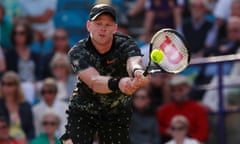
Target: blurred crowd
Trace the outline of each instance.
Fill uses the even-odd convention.
[[[192,59],[214,56],[222,56],[236,54],[240,51],[240,0],[91,0],[87,1],[81,0],[0,0],[0,76],[1,80],[0,89],[0,144],[18,144],[61,143],[58,139],[65,131],[66,116],[65,112],[77,79],[73,72],[67,54],[70,48],[80,39],[88,36],[85,27],[85,22],[80,20],[87,20],[91,6],[96,3],[110,3],[115,7],[118,13],[118,31],[130,35],[135,39],[143,54],[143,66],[148,63],[148,43],[155,32],[163,28],[172,28],[177,30],[188,42]],[[211,144],[219,142],[216,134],[218,130],[216,116],[209,113],[219,111],[219,97],[216,89],[204,89],[198,87],[207,86],[216,87],[218,69],[217,64],[210,64],[190,67],[180,74],[176,75],[161,73],[152,74],[150,84],[137,90],[132,97],[133,114],[130,135],[132,144],[159,144],[163,143],[172,144],[178,143],[191,144],[207,143]],[[227,143],[232,144],[240,143],[240,128],[238,124],[240,117],[238,113],[230,113],[225,116]],[[224,109],[230,111],[237,111],[240,107],[240,90],[234,86],[223,89]],[[240,62],[222,62],[224,84],[238,85],[240,74]],[[97,143],[97,136],[94,143]]]

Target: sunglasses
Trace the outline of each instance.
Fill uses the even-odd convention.
[[[65,36],[56,36],[55,35],[54,40],[66,40],[68,38]]]
[[[143,100],[147,99],[147,96],[145,95],[136,95],[135,94],[134,99],[138,99]]]
[[[8,127],[7,125],[2,125],[1,127],[0,125],[0,130],[5,129],[9,128]]]
[[[55,94],[57,92],[54,90],[42,90],[41,93],[42,95],[47,94]]]
[[[173,126],[169,128],[171,129],[169,130],[174,131],[181,131],[185,130],[185,127],[181,126],[183,127],[176,127]]]
[[[17,35],[25,35],[27,33],[24,31],[15,31],[14,34]]]
[[[15,86],[17,84],[14,82],[2,82],[1,85],[4,86],[9,86],[7,87]]]
[[[55,67],[53,68],[65,68],[67,66],[63,64],[57,64],[53,66]]]
[[[51,121],[43,121],[42,124],[44,126],[56,126],[57,124],[57,122]]]

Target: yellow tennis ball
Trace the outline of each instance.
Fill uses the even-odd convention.
[[[154,49],[151,53],[151,60],[156,63],[159,63],[163,60],[164,56],[164,55],[163,51],[158,49]]]

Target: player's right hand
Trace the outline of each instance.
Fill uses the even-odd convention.
[[[133,79],[128,77],[123,77],[125,78],[121,78],[121,80],[119,82],[119,88],[121,91],[122,92],[129,95],[133,94],[136,90],[136,88],[133,83]]]

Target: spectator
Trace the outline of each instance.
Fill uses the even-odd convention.
[[[207,114],[205,108],[200,105],[196,102],[192,100],[189,99],[189,95],[191,88],[191,84],[187,78],[187,77],[180,75],[176,75],[171,79],[170,83],[172,95],[172,102],[165,104],[159,108],[157,112],[157,116],[160,132],[160,133],[164,139],[164,141],[169,140],[169,136],[170,136],[167,129],[170,127],[170,122],[173,117],[177,115],[182,115],[186,117],[188,119],[189,123],[189,131],[188,135],[192,138],[196,139],[201,142],[206,142],[209,132],[209,127],[208,123]]]
[[[30,142],[30,144],[48,144],[46,143],[53,144],[61,144],[60,140],[56,138],[58,137],[55,136],[56,129],[57,130],[61,123],[60,117],[55,112],[50,110],[45,110],[43,116],[41,120],[41,125],[43,129],[43,133],[42,133],[37,137]]]
[[[239,49],[240,43],[240,18],[238,17],[232,17],[228,20],[227,25],[227,38],[222,40],[215,46],[207,51],[205,55],[208,56],[216,56],[232,54],[236,54]],[[199,76],[198,80],[202,80],[207,81],[204,83],[209,83],[215,75],[217,73],[218,69],[216,64],[209,64],[202,70],[202,74],[200,75]],[[231,71],[233,66],[233,63],[229,62],[225,62],[227,63],[223,63],[222,68],[223,66],[223,74],[226,74],[224,75],[230,74]]]
[[[40,42],[44,42],[45,39],[48,39],[52,37],[55,29],[53,21],[53,16],[56,8],[57,2],[57,0],[33,0],[35,1],[29,0],[22,0],[18,1],[20,2],[21,13],[23,17],[24,18],[31,24],[34,30],[36,40]]]
[[[57,93],[57,99],[60,100],[68,102],[71,95],[75,87],[77,79],[78,78],[74,75],[72,73],[71,65],[67,55],[66,54],[56,53],[53,58],[50,64],[53,75],[57,81],[58,92]]]
[[[70,46],[67,33],[66,30],[62,29],[56,29],[56,30],[53,37],[53,46],[52,51],[44,56],[44,78],[52,76],[51,70],[50,63],[55,53],[67,54],[67,53],[70,48]]]
[[[212,23],[206,19],[207,9],[205,2],[207,0],[190,0],[189,3],[191,16],[190,19],[188,19],[184,20],[182,24],[178,27],[178,31],[185,37],[188,42],[190,50],[192,57],[202,57],[205,50],[206,49],[212,46],[215,41],[217,33],[217,28],[213,26],[213,23]]]
[[[151,75],[150,86],[150,93],[152,101],[152,104],[155,110],[161,105],[170,101],[170,89],[167,81],[170,77],[171,79],[171,75],[167,74],[157,73]]]
[[[2,47],[7,49],[8,47],[9,49],[11,44],[10,39],[10,35],[12,27],[12,23],[8,20],[7,20],[5,16],[6,14],[5,15],[5,10],[4,6],[0,3],[0,44]]]
[[[178,115],[174,116],[171,120],[171,124],[169,128],[169,132],[171,135],[173,139],[173,140],[170,141],[165,144],[199,144],[201,143],[196,140],[191,138],[189,138],[187,137],[189,125],[189,123],[186,117],[185,117],[181,115]]]
[[[178,4],[177,0],[167,0],[169,1],[163,0],[147,0],[145,17],[144,22],[144,32],[141,37],[140,39],[143,41],[147,42],[150,41],[151,34],[155,31],[159,30],[162,28],[174,28],[178,25],[181,20],[181,8]]]
[[[130,134],[131,144],[159,144],[160,142],[160,136],[159,132],[157,128],[157,123],[155,115],[155,113],[152,106],[151,105],[151,101],[148,88],[147,87],[144,87],[140,88],[134,93],[133,98],[133,106],[134,110],[133,112],[131,125],[130,130]]]
[[[15,139],[9,136],[10,125],[8,119],[6,117],[2,116],[0,116],[0,144],[23,144],[19,141],[18,141]]]
[[[41,71],[40,70],[41,66],[39,64],[39,55],[36,53],[31,52],[28,46],[32,42],[33,38],[32,31],[28,24],[21,22],[15,24],[11,33],[11,40],[13,45],[13,49],[7,51],[6,56],[7,70],[12,70],[18,73],[21,81],[30,81],[32,82],[36,80],[40,79],[40,75]]]
[[[6,10],[6,16],[7,20],[8,20],[12,23],[14,23],[16,21],[17,17],[19,17],[21,12],[20,11],[19,0],[0,0],[0,4],[1,2],[4,6]]]
[[[3,73],[6,69],[6,66],[4,53],[1,47],[0,48],[0,79]]]
[[[51,78],[46,78],[43,82],[42,88],[41,89],[41,93],[42,97],[39,103],[33,107],[34,118],[34,122],[36,130],[36,134],[39,135],[43,130],[41,126],[41,119],[44,113],[47,109],[51,109],[57,114],[60,116],[61,124],[56,132],[56,136],[58,136],[62,135],[65,131],[64,125],[66,124],[66,117],[65,112],[67,108],[67,104],[64,102],[60,101],[56,99],[56,95],[58,91],[57,86],[57,84],[55,80]]]
[[[31,106],[25,101],[24,96],[22,90],[20,86],[20,81],[18,76],[15,72],[9,71],[4,74],[2,78],[1,85],[2,95],[0,101],[0,113],[4,113],[2,114],[9,119],[10,123],[10,136],[17,139],[24,141],[30,140],[35,137],[34,136],[33,116],[32,115]]]

